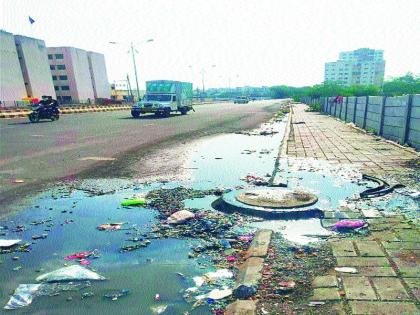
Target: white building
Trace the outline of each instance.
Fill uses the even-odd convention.
[[[84,50],[72,47],[48,47],[48,57],[50,68],[55,90],[57,95],[57,100],[62,103],[94,103],[95,98],[89,67],[87,52]]]
[[[89,68],[95,100],[97,98],[110,98],[110,85],[108,80],[106,68],[104,55],[99,53],[89,51],[87,54],[88,58]]]
[[[0,100],[2,104],[8,106],[13,105],[15,101],[19,101],[26,97],[27,94],[19,61],[13,34],[0,30]]]
[[[375,85],[379,86],[383,83],[385,68],[385,62],[383,59],[383,50],[375,50],[367,48],[363,48],[353,51],[341,52],[339,55],[339,60],[335,62],[329,62],[325,64],[324,82],[333,82],[345,85]]]
[[[44,95],[52,96],[54,99],[56,96],[47,57],[47,49],[43,40],[28,37],[19,35],[15,35],[14,38],[19,61],[28,97],[41,99],[39,98]]]

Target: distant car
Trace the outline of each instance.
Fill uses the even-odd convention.
[[[234,100],[234,103],[237,104],[247,104],[249,102],[249,98],[245,96],[238,96],[240,97],[236,97]]]

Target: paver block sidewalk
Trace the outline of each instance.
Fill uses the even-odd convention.
[[[350,305],[352,312],[352,314],[357,315],[361,314],[366,315],[366,314],[371,315],[408,315],[419,314],[419,311],[414,303],[398,302],[381,302],[359,301],[350,301]]]
[[[376,300],[376,295],[367,277],[342,277],[343,284],[346,294],[347,299],[352,300]]]
[[[380,277],[376,277],[371,279],[382,301],[383,300],[408,300],[409,297],[401,282],[398,278]]]
[[[380,174],[399,169],[406,162],[419,156],[414,151],[405,149],[357,130],[337,119],[319,113],[311,112],[304,112],[308,105],[302,104],[294,104],[291,129],[287,143],[287,152],[288,156],[320,159],[340,163],[352,164],[360,168],[365,172],[372,174]]]

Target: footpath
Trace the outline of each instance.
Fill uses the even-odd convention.
[[[343,313],[360,314],[420,314],[418,307],[420,296],[420,234],[419,226],[401,215],[385,216],[379,211],[360,210],[356,208],[350,212],[352,219],[364,219],[369,223],[369,236],[348,240],[330,241],[337,267],[351,267],[355,273],[342,273],[332,270],[328,275],[320,275],[313,280],[313,301],[337,301]],[[393,177],[403,182],[413,170],[408,167],[412,161],[418,161],[419,155],[415,151],[368,134],[336,119],[319,113],[305,111],[308,107],[303,104],[294,104],[290,132],[287,142],[287,153],[288,157],[325,160],[334,163],[342,163],[351,165],[370,175]]]
[[[402,215],[386,215],[375,209],[366,209],[356,206],[346,209],[348,219],[360,219],[368,223],[367,233],[345,237],[341,236],[328,239],[326,246],[329,250],[331,258],[314,258],[324,262],[324,270],[309,279],[310,286],[308,296],[302,298],[312,310],[295,305],[292,296],[285,302],[272,300],[271,304],[278,305],[268,311],[256,299],[237,300],[228,307],[227,314],[316,314],[420,314],[420,227],[417,220],[410,220]],[[367,133],[332,117],[315,112],[306,112],[308,106],[303,104],[293,104],[288,130],[279,153],[280,158],[287,158],[290,168],[295,164],[309,164],[314,160],[321,160],[333,164],[346,164],[358,169],[363,173],[408,185],[418,190],[419,155],[414,149],[407,148]],[[269,283],[275,281],[275,274],[266,272],[269,263],[266,250],[259,256],[258,267],[251,270],[257,273],[253,278],[254,282],[260,282],[259,293],[262,285],[260,274],[268,276]],[[332,212],[326,212],[323,221],[331,226],[339,221]],[[275,247],[274,236],[267,251],[272,251]],[[278,289],[281,283],[276,283],[273,288]],[[278,261],[286,258],[277,257]],[[261,265],[265,268],[262,272]]]

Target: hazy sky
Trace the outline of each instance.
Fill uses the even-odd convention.
[[[105,54],[109,81],[124,79],[128,71],[133,81],[131,58],[127,53],[130,41],[137,42],[137,65],[142,89],[145,80],[158,79],[170,79],[190,81],[201,85],[200,69],[205,68],[205,87],[228,86],[230,77],[231,86],[251,85],[256,86],[283,84],[301,86],[323,82],[324,62],[336,60],[340,51],[351,50],[363,47],[383,49],[386,62],[386,76],[398,76],[410,71],[420,74],[420,0],[251,0],[247,1],[225,0],[124,0],[0,0],[0,28],[10,32],[45,39],[47,46],[72,46]],[[31,26],[28,21],[28,14],[37,21]],[[121,45],[110,45],[108,41],[119,41]],[[154,43],[144,43],[148,38],[154,38]]]

